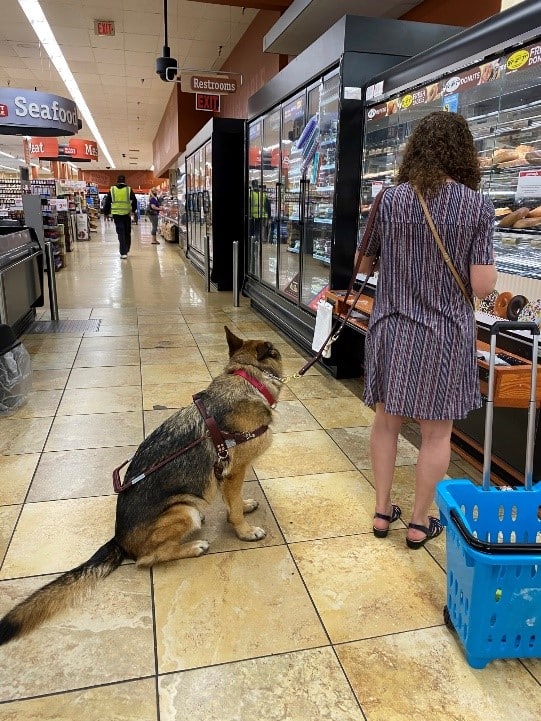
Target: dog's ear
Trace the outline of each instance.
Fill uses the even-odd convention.
[[[229,355],[230,357],[243,346],[244,343],[242,339],[239,338],[232,333],[227,326],[224,326],[227,341],[229,349]]]
[[[256,352],[257,356],[257,360],[260,361],[268,357],[275,358],[279,355],[277,350],[272,343],[268,342],[262,342],[257,345]]]

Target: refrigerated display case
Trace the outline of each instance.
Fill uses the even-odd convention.
[[[238,240],[241,251],[244,231],[244,176],[245,170],[244,143],[245,122],[241,120],[215,117],[211,119],[187,145],[185,155],[186,195],[186,254],[196,268],[205,275],[208,261],[210,268],[210,281],[217,290],[231,290],[233,286],[233,242]],[[205,258],[207,245],[209,250],[209,259]],[[243,263],[243,255],[238,261]]]
[[[245,292],[254,306],[306,350],[311,348],[317,302],[329,287],[347,287],[351,274],[358,230],[358,208],[363,118],[362,86],[375,74],[456,33],[459,28],[395,20],[345,16],[296,58],[263,88],[250,98],[248,107],[247,154],[248,161]],[[349,345],[347,330],[333,348],[331,358],[322,361],[337,377],[350,374],[359,361],[346,351]]]
[[[476,315],[480,350],[486,350],[492,324],[502,318],[541,321],[541,14],[538,1],[526,0],[522,4],[458,34],[453,38],[372,79],[366,90],[368,99],[365,111],[365,135],[362,159],[361,216],[366,215],[379,189],[393,182],[406,140],[418,121],[433,110],[457,111],[467,119],[475,141],[482,173],[481,191],[491,197],[496,210],[494,237],[495,262],[498,270],[497,294],[477,304]],[[508,331],[499,336],[500,361],[496,369],[497,379],[506,377],[505,392],[495,398],[493,443],[493,468],[497,476],[508,482],[521,481],[524,471],[527,413],[527,394],[531,365],[532,343],[526,332]],[[453,441],[456,449],[481,466],[483,454],[485,408],[454,424]],[[534,466],[535,478],[541,477],[541,436],[538,411]],[[479,370],[482,392],[487,392],[487,364],[479,359]],[[362,346],[366,321],[353,321],[359,331],[358,346]],[[498,293],[512,300],[505,308],[493,300]],[[377,279],[370,283],[367,296],[372,296]],[[538,387],[538,403],[541,399],[541,383]]]

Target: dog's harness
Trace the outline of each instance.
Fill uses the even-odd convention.
[[[268,430],[268,425],[261,425],[253,431],[245,432],[229,432],[220,430],[214,417],[208,415],[201,397],[203,393],[198,393],[192,396],[195,405],[202,417],[208,432],[147,469],[142,473],[128,480],[119,478],[121,469],[129,463],[133,457],[129,458],[112,472],[114,492],[118,493],[127,489],[174,460],[210,437],[215,447],[219,459],[214,465],[214,472],[217,479],[222,481],[224,465],[229,461],[228,449],[235,446],[258,437]],[[237,375],[242,377],[246,380],[264,396],[273,409],[276,405],[276,400],[264,385],[257,379],[242,369],[232,371],[232,375]]]

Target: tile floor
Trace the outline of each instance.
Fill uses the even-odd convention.
[[[220,502],[209,509],[203,533],[212,544],[208,555],[139,571],[129,562],[103,581],[79,607],[66,611],[25,638],[0,648],[0,719],[154,721],[315,721],[509,721],[538,721],[541,716],[541,660],[496,660],[480,671],[471,669],[441,617],[446,594],[445,535],[417,553],[406,550],[404,523],[396,524],[386,540],[375,539],[371,532],[374,493],[367,446],[373,413],[359,401],[359,381],[338,381],[316,367],[307,376],[286,385],[276,412],[274,444],[249,472],[246,494],[261,501],[253,521],[267,529],[267,538],[255,543],[240,542],[229,529]],[[120,260],[113,229],[103,225],[90,242],[79,242],[56,279],[61,318],[102,320],[98,333],[29,335],[23,339],[33,358],[34,382],[28,404],[0,422],[0,614],[56,575],[84,561],[113,534],[115,501],[110,473],[173,409],[183,406],[220,370],[227,356],[223,325],[246,337],[265,336],[280,344],[288,373],[298,369],[305,358],[250,308],[246,298],[235,308],[230,293],[205,293],[203,281],[173,244],[150,245],[148,222],[134,228],[133,248],[128,260]],[[395,497],[409,518],[415,446],[404,437],[398,453]],[[475,473],[456,455],[448,472],[462,478]],[[415,440],[414,426],[405,435]]]

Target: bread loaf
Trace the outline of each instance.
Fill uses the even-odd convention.
[[[515,148],[515,150],[519,156],[524,157],[527,153],[531,152],[535,152],[536,148],[534,146],[528,145],[520,145]]]
[[[540,165],[541,163],[541,151],[533,151],[525,153],[525,157],[526,161],[530,164],[535,165]]]
[[[511,208],[507,207],[502,207],[504,208],[496,208],[495,211],[495,216],[497,217],[501,217],[509,214],[512,212]]]
[[[529,212],[529,208],[523,207],[510,213],[502,218],[499,223],[499,227],[513,227],[516,222],[523,219],[527,216]]]
[[[528,162],[522,157],[518,157],[517,159],[498,163],[498,168],[510,168],[519,167],[524,165]]]
[[[533,228],[537,226],[541,225],[541,218],[535,218],[526,217],[515,222],[512,227],[516,229],[522,229]]]
[[[493,163],[498,164],[502,162],[507,162],[515,160],[518,158],[518,154],[515,149],[508,148],[506,149],[495,149],[493,153]]]
[[[541,206],[537,206],[537,207],[532,209],[528,214],[527,218],[541,218]]]

